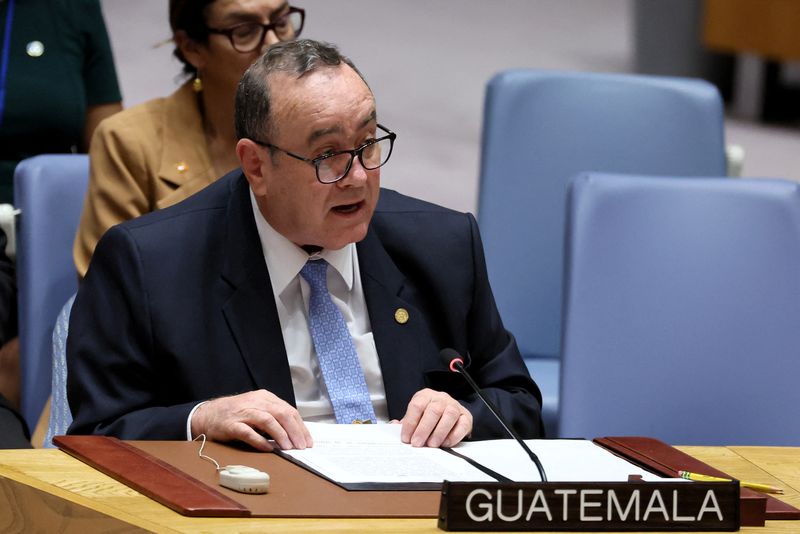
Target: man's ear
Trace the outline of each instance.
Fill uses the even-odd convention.
[[[270,158],[268,151],[264,149],[253,141],[245,138],[238,141],[236,147],[236,153],[243,171],[248,181],[253,192],[257,196],[263,196],[266,192],[266,177],[263,169],[272,163],[263,158]]]
[[[181,52],[186,61],[192,65],[196,71],[201,72],[205,66],[205,57],[202,53],[203,45],[190,38],[186,32],[182,30],[179,30],[175,33],[173,38],[176,46]]]

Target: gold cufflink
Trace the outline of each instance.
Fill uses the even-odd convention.
[[[398,308],[395,312],[394,317],[397,323],[402,324],[407,323],[409,319],[409,315],[408,311],[404,308]]]
[[[183,173],[187,171],[188,169],[188,165],[183,161],[181,161],[176,164],[176,169],[179,173]]]
[[[372,424],[372,420],[370,419],[362,420],[356,419],[354,420],[353,420],[351,424]]]

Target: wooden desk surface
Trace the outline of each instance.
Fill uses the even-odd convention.
[[[0,450],[0,532],[131,532],[144,531],[167,532],[328,532],[438,532],[435,519],[248,519],[226,518],[216,519],[184,517],[147,498],[58,450]],[[800,507],[800,448],[746,447],[678,447],[684,451],[740,479],[783,487],[786,493],[779,498]],[[800,521],[768,521],[765,528],[743,527],[741,532],[800,532]]]

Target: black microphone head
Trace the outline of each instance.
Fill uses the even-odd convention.
[[[440,351],[440,357],[443,363],[451,369],[449,370],[456,372],[454,365],[457,361],[463,365],[464,361],[463,360],[457,351],[451,348],[445,348]]]

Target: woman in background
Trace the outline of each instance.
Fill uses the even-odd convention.
[[[19,383],[18,352],[13,352],[13,358],[9,358],[9,351],[0,351],[0,449],[14,448],[15,449],[31,447],[29,430],[22,416],[16,411],[15,406],[18,402],[18,398],[13,399],[14,403],[7,396],[18,397],[19,390]],[[10,333],[16,332],[16,288],[13,264],[5,254],[6,236],[5,232],[0,228],[0,347],[8,341]]]
[[[98,0],[0,0],[0,203],[13,203],[13,174],[18,161],[37,154],[86,152],[94,129],[101,120],[121,109],[121,98],[107,33]]]
[[[91,169],[89,187],[74,247],[74,259],[79,275],[84,277],[96,243],[107,229],[118,223],[179,202],[238,166],[234,128],[234,95],[240,78],[248,66],[272,43],[294,39],[300,34],[304,21],[304,10],[290,6],[285,0],[170,0],[169,11],[176,56],[183,64],[189,79],[172,96],[152,100],[118,114],[100,125],[92,142],[90,154]]]
[[[0,204],[13,203],[13,174],[20,160],[39,154],[86,152],[94,129],[101,120],[122,109],[120,92],[107,32],[98,0],[0,0]],[[0,241],[0,342],[5,343],[0,350],[0,447],[29,447],[27,426],[15,410],[19,403],[19,348],[16,336],[16,297],[12,262],[5,255],[6,235]]]

